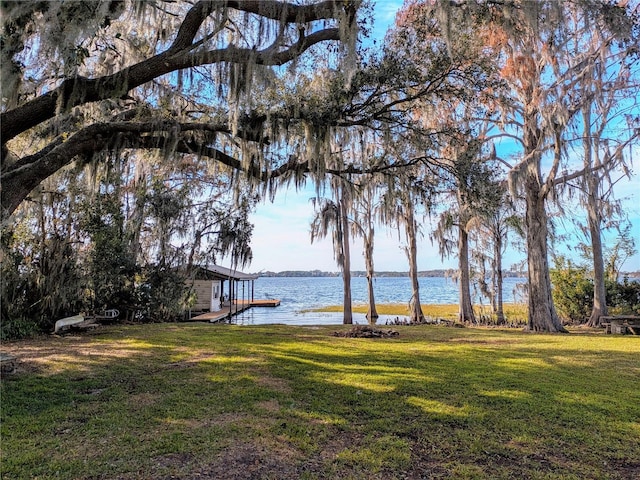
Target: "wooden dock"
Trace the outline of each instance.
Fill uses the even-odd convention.
[[[260,300],[253,300],[249,302],[251,307],[276,307],[280,305],[280,300],[276,299],[264,299]]]
[[[224,306],[218,311],[209,311],[190,318],[191,321],[207,321],[211,323],[217,323],[226,320],[231,316],[235,315],[252,307],[275,307],[280,305],[280,300],[272,299],[266,299],[264,300],[238,301],[231,305]]]

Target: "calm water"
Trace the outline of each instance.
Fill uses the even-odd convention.
[[[252,308],[235,317],[235,324],[264,324],[277,323],[297,325],[342,324],[342,313],[306,312],[301,311],[315,308],[342,304],[342,279],[338,277],[308,277],[298,278],[278,277],[268,278],[258,278],[254,285],[254,299],[281,299],[281,305],[274,308]],[[458,302],[458,286],[452,279],[423,277],[419,279],[421,304],[454,304]],[[410,278],[377,278],[374,283],[376,303],[408,303],[411,296]],[[354,304],[367,304],[367,287],[366,278],[358,277],[352,279],[352,296]],[[516,291],[516,285],[524,283],[526,279],[508,278],[504,280],[503,294],[505,302],[523,301]],[[354,314],[354,323],[367,323],[364,314]],[[474,302],[488,304],[487,299],[480,299],[476,296]],[[382,316],[377,320],[380,325],[390,318]],[[248,283],[244,296],[250,296]],[[242,295],[241,285],[238,296]]]

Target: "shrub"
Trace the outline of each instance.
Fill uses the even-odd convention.
[[[640,315],[640,281],[630,281],[626,276],[622,282],[607,282],[607,302],[611,314],[624,315]]]
[[[550,275],[553,287],[552,292],[554,303],[557,311],[561,318],[574,322],[580,322],[588,318],[593,307],[593,295],[594,293],[593,282],[588,276],[588,270],[584,267],[575,265],[571,260],[560,257],[555,259],[555,268],[550,270]]]
[[[144,270],[145,278],[140,288],[140,299],[139,304],[141,320],[148,321],[176,321],[181,319],[188,306],[188,288],[183,277],[176,269],[163,265],[152,266]]]
[[[561,257],[555,259],[555,268],[550,270],[550,274],[553,286],[552,295],[558,314],[564,319],[575,323],[584,321],[590,316],[593,306],[593,300],[594,288],[592,274],[586,267],[576,265],[569,260]],[[607,303],[611,315],[640,315],[640,282],[632,281],[625,277],[622,282],[605,280]]]

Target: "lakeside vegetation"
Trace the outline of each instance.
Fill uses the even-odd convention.
[[[569,336],[535,334],[514,330],[430,326],[394,327],[400,335],[390,340],[335,338],[330,334],[347,326],[304,327],[183,324],[108,326],[91,334],[9,342],[2,346],[19,358],[17,373],[2,378],[2,479],[58,478],[91,479],[203,478],[230,479],[389,479],[412,478],[453,479],[530,479],[631,480],[640,474],[640,392],[636,387],[640,366],[637,338],[604,334],[588,328]]]
[[[425,317],[431,319],[443,319],[449,321],[454,321],[458,320],[459,308],[458,304],[422,304],[422,311]],[[527,319],[527,305],[523,304],[504,304],[504,313],[507,324],[526,325]],[[376,307],[379,315],[399,316],[400,320],[409,314],[408,304],[395,303],[393,304],[378,304]],[[485,324],[491,323],[495,323],[495,316],[492,314],[490,306],[479,306],[474,306],[476,318],[483,319]],[[342,312],[343,308],[341,304],[311,309],[305,311],[330,312]],[[356,304],[353,307],[353,313],[367,314],[368,305],[362,304]]]

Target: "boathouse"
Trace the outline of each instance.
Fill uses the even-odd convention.
[[[192,312],[201,312],[205,311],[214,312],[220,311],[225,307],[238,304],[251,303],[254,299],[254,281],[260,276],[256,274],[250,274],[216,265],[204,267],[197,267],[194,271],[192,278],[189,282],[195,297],[195,302],[191,308]]]

